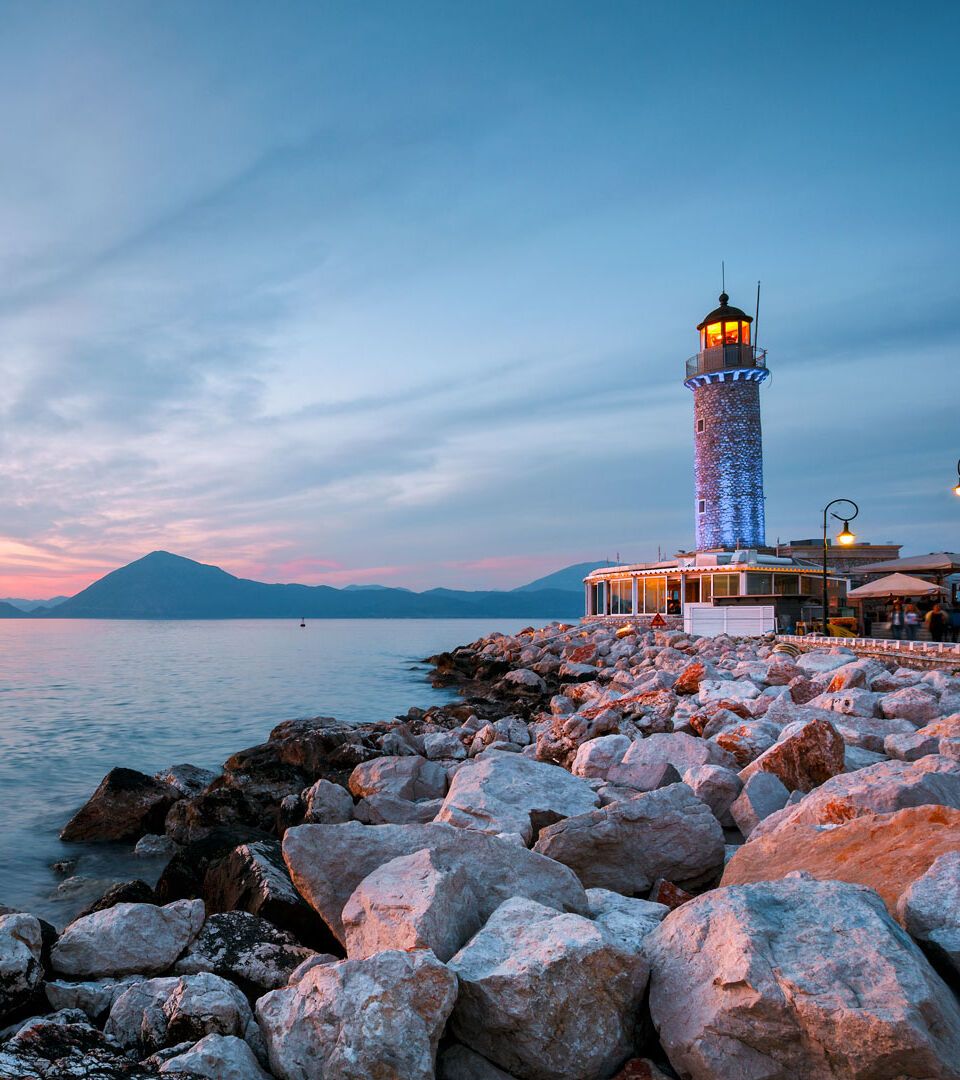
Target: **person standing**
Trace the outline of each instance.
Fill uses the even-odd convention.
[[[955,603],[952,609],[949,613],[949,619],[948,640],[957,643],[960,639],[960,603]]]
[[[908,603],[903,610],[903,624],[906,631],[906,638],[911,641],[916,641],[921,619],[919,612],[914,603]]]
[[[891,635],[894,639],[900,640],[903,636],[904,622],[904,618],[903,605],[901,599],[895,599],[893,602],[890,621]]]
[[[949,624],[948,616],[944,613],[939,603],[936,603],[927,614],[925,618],[926,625],[931,637],[934,642],[941,642],[945,639]]]

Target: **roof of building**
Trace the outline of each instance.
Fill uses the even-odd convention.
[[[699,553],[664,561],[599,567],[588,574],[583,581],[588,582],[638,574],[653,574],[671,571],[678,573],[729,573],[743,571],[768,571],[772,570],[821,573],[820,567],[797,559],[761,554],[749,549],[743,549],[739,551],[722,553]],[[834,571],[829,577],[838,576]]]
[[[960,554],[948,552],[941,552],[924,555],[913,556],[866,565],[858,568],[858,573],[889,573],[895,571],[906,571],[911,573],[950,574],[960,571]]]
[[[706,325],[722,321],[744,321],[751,323],[753,318],[740,309],[728,304],[729,296],[723,291],[719,296],[720,306],[708,314],[696,328],[702,330]]]

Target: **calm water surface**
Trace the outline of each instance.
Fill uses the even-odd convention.
[[[25,908],[61,925],[110,881],[133,876],[154,880],[160,868],[131,855],[128,846],[62,844],[56,833],[112,766],[126,766],[150,773],[182,761],[216,769],[234,751],[261,741],[279,720],[323,714],[351,722],[385,720],[415,705],[425,707],[455,696],[429,687],[421,658],[496,630],[512,632],[527,624],[519,620],[446,620],[316,620],[302,630],[297,623],[277,620],[152,622],[148,621],[0,620],[0,905]],[[79,859],[68,881],[53,872],[51,862]]]

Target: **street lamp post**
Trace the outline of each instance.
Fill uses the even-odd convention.
[[[848,499],[833,499],[823,510],[823,559],[822,582],[823,622],[823,634],[830,637],[829,624],[828,571],[828,541],[827,537],[828,513],[837,520],[843,522],[843,527],[837,537],[838,542],[843,545],[853,544],[856,538],[849,528],[849,522],[855,519],[859,513],[859,509],[856,503]],[[831,507],[839,503],[846,503],[853,507],[853,514],[843,515],[831,512]]]

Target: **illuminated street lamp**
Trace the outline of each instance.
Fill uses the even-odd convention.
[[[829,547],[827,535],[828,515],[843,523],[843,527],[837,536],[837,542],[845,547],[855,543],[856,537],[850,530],[849,523],[857,517],[859,509],[856,503],[848,499],[834,499],[823,509],[823,559],[822,582],[823,622],[823,634],[829,636],[828,560]],[[832,512],[831,507],[839,503],[846,503],[854,509],[852,514],[842,515]]]
[[[958,474],[958,482],[953,489],[953,493],[958,496],[960,496],[960,460],[958,460],[958,466],[957,464]]]

